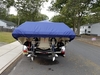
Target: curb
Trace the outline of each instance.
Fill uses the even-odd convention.
[[[8,64],[3,67],[1,71],[0,69],[0,75],[6,75],[10,73],[14,66],[16,66],[16,65],[20,60],[22,57],[22,52],[20,52],[17,56],[10,61],[9,60]]]

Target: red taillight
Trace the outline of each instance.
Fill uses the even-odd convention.
[[[29,52],[27,50],[23,50],[23,52],[26,52],[24,53]]]
[[[65,51],[61,51],[62,54],[65,54]]]

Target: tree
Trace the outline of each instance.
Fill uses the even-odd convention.
[[[55,0],[57,1],[53,0],[51,2],[52,6],[48,8],[52,11],[58,12],[59,13],[62,9],[64,5],[65,7],[65,5],[68,0]]]
[[[7,19],[5,20],[13,22],[16,24],[17,24],[17,22],[18,18],[17,20],[18,17],[12,14],[9,14]]]
[[[44,14],[39,13],[36,15],[39,15],[35,17],[37,17],[36,21],[46,20],[50,18]]]
[[[0,0],[0,19],[5,19],[5,21],[8,17],[7,18],[9,10],[10,6],[13,6],[14,2],[14,0]]]
[[[6,15],[7,12],[4,4],[3,5],[3,1],[0,1],[0,19],[5,19]]]
[[[9,7],[13,6],[15,1],[13,0],[2,0],[4,5],[7,7],[5,8],[11,8]]]
[[[91,18],[93,19],[93,23],[100,22],[100,0],[96,0],[95,2],[92,2],[91,8],[91,12],[94,13],[92,16],[93,17],[96,19]]]
[[[5,8],[0,8],[0,19],[6,19],[6,14],[7,12]]]
[[[67,21],[66,23],[67,18],[65,16],[59,15],[54,16],[52,19],[51,17],[51,21],[56,22],[62,22],[70,26],[71,28],[72,26],[70,22],[71,21]]]
[[[80,26],[82,23],[82,19],[83,21],[85,14],[86,16],[86,11],[88,11],[89,5],[90,4],[92,0],[65,0],[63,1],[59,0],[54,1],[56,2],[52,2],[52,7],[49,9],[51,10],[59,12],[59,13],[67,18],[66,21],[66,22],[70,22],[73,26],[74,30],[77,25],[78,31],[78,36],[79,34]]]
[[[40,13],[39,14],[40,8],[43,2],[48,1],[46,0],[17,0],[15,4],[15,8],[17,9],[18,13],[18,26],[20,23],[21,17],[24,17],[27,22],[27,20],[31,21],[35,21],[39,19]]]
[[[63,16],[61,15],[58,15],[54,16],[51,20],[51,21],[56,22],[65,22],[66,20],[67,19]]]

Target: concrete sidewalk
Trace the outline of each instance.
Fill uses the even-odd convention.
[[[0,75],[4,72],[3,71],[11,65],[22,53],[22,45],[17,41],[12,43],[11,43],[0,47]]]

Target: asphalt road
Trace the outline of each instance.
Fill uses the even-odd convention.
[[[33,62],[30,62],[30,59],[25,57],[24,55],[23,57],[20,61],[8,75],[100,75],[100,48],[95,46],[91,45],[81,42],[75,40],[71,42],[70,42],[67,47],[66,53],[66,57],[61,57],[57,58],[55,62],[53,62],[49,60],[38,58]]]

